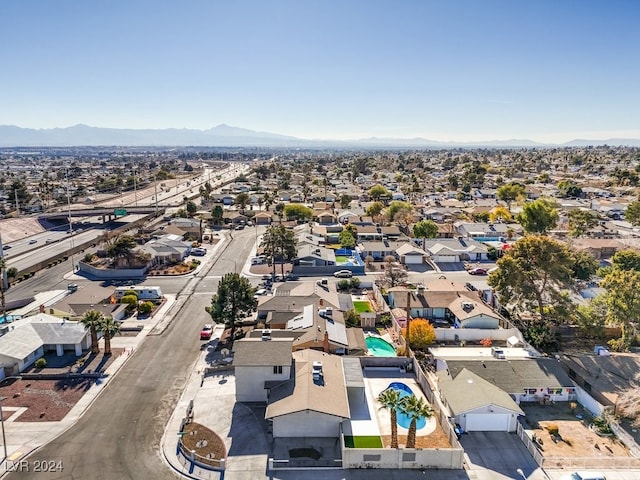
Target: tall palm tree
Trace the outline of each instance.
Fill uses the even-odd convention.
[[[376,400],[381,404],[380,409],[386,409],[390,411],[391,419],[391,448],[398,448],[397,414],[397,410],[402,406],[403,401],[398,390],[392,388],[388,388],[379,394]]]
[[[434,412],[430,405],[421,397],[417,397],[413,395],[402,398],[401,411],[410,417],[411,419],[407,440],[406,448],[415,448],[416,439],[417,421],[419,418],[423,417],[427,419],[433,416]]]
[[[104,319],[101,313],[95,310],[90,310],[85,313],[83,317],[80,321],[85,327],[85,329],[90,329],[91,339],[91,353],[95,354],[99,353],[98,338],[98,331],[101,331]]]
[[[111,340],[114,336],[120,332],[120,328],[121,326],[120,322],[115,321],[112,317],[103,317],[103,320],[101,324],[101,331],[102,329],[105,344],[104,355],[111,355]]]

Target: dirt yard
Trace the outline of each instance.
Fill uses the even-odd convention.
[[[51,421],[61,421],[95,382],[95,378],[76,378],[70,379],[62,377],[54,380],[26,379],[8,379],[0,382],[0,397],[3,397],[3,416],[5,421],[12,417],[11,421],[26,422]],[[66,354],[59,357],[52,353],[45,355],[47,362],[47,367],[41,369],[31,368],[24,373],[35,373],[56,374],[102,372],[122,353],[122,349],[113,349],[113,354],[109,356],[102,353],[95,355],[88,353],[79,358],[72,354]]]
[[[555,458],[582,457],[627,457],[631,455],[625,446],[614,437],[600,436],[588,428],[592,418],[587,411],[579,407],[572,413],[568,403],[563,402],[549,405],[538,405],[520,404],[526,415],[526,422],[531,430],[542,443],[540,448],[546,459],[551,461]],[[554,438],[547,430],[550,425],[558,426],[558,436]]]
[[[426,449],[437,448],[451,448],[451,445],[444,431],[441,427],[439,420],[436,418],[437,424],[436,429],[428,435],[416,435],[416,448],[422,448]],[[391,446],[391,435],[384,435],[381,436],[384,447],[387,448]],[[398,435],[398,442],[400,446],[406,445],[407,439],[407,435]]]

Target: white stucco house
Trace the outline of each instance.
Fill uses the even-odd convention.
[[[266,330],[262,337],[256,338],[247,337],[233,343],[234,357],[233,364],[235,372],[236,398],[238,402],[267,402],[269,389],[289,380],[292,367],[292,354],[293,338],[272,338]]]
[[[89,348],[91,340],[89,333],[81,323],[64,320],[48,314],[40,313],[32,317],[28,317],[12,324],[9,330],[0,337],[0,379],[6,376],[19,374],[48,352],[55,351],[57,356],[61,356],[67,351],[72,351],[77,356],[81,356],[83,352]]]

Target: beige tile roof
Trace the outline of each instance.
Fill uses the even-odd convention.
[[[280,416],[308,410],[344,418],[349,418],[350,414],[345,383],[345,377],[341,357],[313,350],[307,349],[293,353],[295,368],[295,377],[287,383],[271,391],[265,417],[269,419]],[[314,361],[322,361],[323,382],[314,381],[312,373]]]

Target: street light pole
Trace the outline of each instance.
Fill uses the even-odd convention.
[[[516,469],[516,471],[524,480],[527,480],[527,476],[526,476],[521,468]]]

